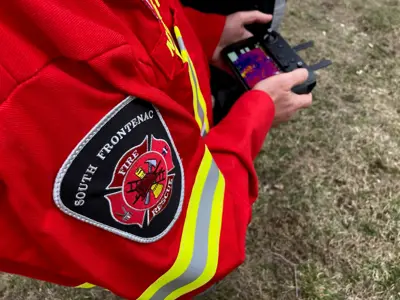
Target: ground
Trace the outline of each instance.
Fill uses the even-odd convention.
[[[293,44],[311,39],[316,40],[316,48],[302,54],[310,62],[326,57],[335,61],[330,68],[319,72],[319,82],[314,94],[314,105],[309,109],[301,112],[292,122],[271,131],[256,162],[260,183],[260,196],[254,207],[252,222],[248,232],[246,262],[235,272],[215,287],[204,299],[306,299],[391,300],[400,299],[400,82],[400,0],[305,0],[289,2],[282,32]],[[0,300],[54,300],[97,299],[114,300],[119,299],[110,293],[98,289],[85,291],[68,289],[4,274],[0,278]]]

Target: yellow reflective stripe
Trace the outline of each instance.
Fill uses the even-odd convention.
[[[87,289],[95,287],[95,285],[88,283],[84,283],[78,286],[75,287],[77,288],[82,288]]]
[[[197,95],[196,91],[200,90],[197,87],[196,82],[192,75],[192,71],[191,67],[192,65],[187,50],[183,48],[183,49],[180,50],[181,52],[182,59],[184,63],[187,62],[189,66],[189,76],[192,89],[193,99],[194,116],[197,123],[200,129],[201,130],[203,126],[203,122],[200,117],[198,110],[198,100],[196,96]]]
[[[192,88],[193,98],[193,104],[195,119],[201,131],[203,131],[203,127],[205,132],[201,132],[203,135],[209,132],[209,122],[207,112],[207,108],[205,100],[201,90],[196,70],[190,57],[189,53],[185,47],[181,33],[178,27],[176,25],[174,28],[175,35],[177,39],[180,46],[180,51],[182,58],[183,62],[187,62],[189,69],[189,75]],[[198,105],[201,108],[203,117],[200,116]]]
[[[180,48],[180,52],[182,57],[183,63],[188,62],[189,56],[187,51],[186,48],[181,46]],[[174,31],[176,39],[179,41],[179,39],[183,40],[181,33],[178,27],[176,26],[174,26]]]
[[[194,281],[176,290],[167,297],[166,300],[170,300],[179,298],[181,296],[199,288],[209,282],[214,276],[216,272],[218,264],[219,252],[220,236],[222,223],[223,205],[225,189],[225,181],[224,177],[220,171],[216,190],[214,195],[212,208],[211,219],[208,236],[208,254],[206,266],[202,274]]]
[[[204,97],[200,88],[199,82],[195,68],[193,64],[189,55],[188,53],[188,63],[190,64],[193,71],[195,78],[195,82],[198,84],[194,87],[197,89],[197,94],[199,98],[197,100],[199,103],[204,113],[204,119],[203,121],[205,125],[205,132],[208,133],[209,131],[209,124],[207,112],[207,109]],[[192,85],[192,89],[194,88]]]
[[[172,56],[176,55],[181,58],[184,63],[188,61],[189,69],[189,73],[193,96],[193,105],[194,109],[195,119],[200,129],[202,137],[209,132],[209,122],[207,114],[207,108],[204,97],[201,90],[197,75],[195,68],[187,51],[184,46],[178,49],[176,45],[173,37],[169,29],[164,22],[158,8],[160,4],[158,0],[145,0],[150,4],[158,18],[165,30],[167,37],[167,46],[169,49]],[[177,39],[181,39],[183,44],[182,36],[178,27],[174,26],[175,35]],[[199,112],[199,105],[202,112]]]
[[[195,180],[189,202],[181,240],[179,252],[174,264],[171,268],[150,286],[146,290],[138,299],[143,300],[149,300],[160,288],[182,275],[189,265],[193,254],[196,225],[197,213],[199,208],[200,200],[209,169],[210,169],[212,161],[211,153],[206,149],[197,174]]]
[[[198,94],[196,93],[197,89],[196,82],[192,75],[192,73],[190,69],[189,70],[189,75],[192,88],[193,100],[194,116],[197,123],[200,129],[201,130],[203,126],[203,121],[200,116],[198,109],[198,100],[196,96]],[[187,57],[189,65],[190,65],[190,59],[187,55]],[[185,50],[183,51],[187,54],[187,51]]]

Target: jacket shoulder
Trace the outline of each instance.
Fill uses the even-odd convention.
[[[78,61],[85,61],[97,56],[109,50],[127,43],[124,37],[124,28],[104,4],[99,1],[98,5],[92,5],[89,9],[87,2],[73,1],[62,2],[33,0],[35,1],[5,1],[0,4],[0,28],[2,44],[0,48],[0,82],[6,82],[7,88],[0,88],[0,99],[4,99],[10,91],[10,85],[17,85],[29,79],[54,60],[61,57]]]

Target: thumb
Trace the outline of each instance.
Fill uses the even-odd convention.
[[[244,11],[239,13],[240,15],[239,14],[242,24],[244,24],[245,25],[255,23],[267,23],[271,21],[272,19],[272,15],[266,14],[256,10],[254,11]]]
[[[291,90],[294,86],[304,83],[308,78],[309,73],[307,69],[303,68],[300,68],[293,71],[286,73],[282,74],[281,80],[287,90]]]
[[[245,39],[249,38],[253,36],[253,34],[247,30],[244,30],[243,37],[242,35],[241,39]]]

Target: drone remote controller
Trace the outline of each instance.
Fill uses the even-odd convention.
[[[264,79],[282,73],[290,72],[299,68],[304,68],[308,70],[309,75],[307,80],[303,83],[293,88],[292,91],[297,94],[308,94],[313,90],[317,83],[315,71],[326,67],[333,63],[329,60],[323,60],[316,64],[309,66],[304,61],[296,52],[314,46],[312,41],[293,47],[277,32],[269,28],[265,34],[261,35],[260,31],[254,36],[243,41],[238,42],[227,47],[221,52],[225,60],[242,84],[245,90],[250,90],[255,84]]]

